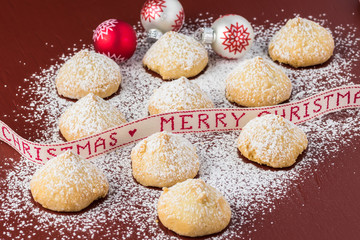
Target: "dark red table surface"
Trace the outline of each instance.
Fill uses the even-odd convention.
[[[28,78],[31,74],[49,66],[62,54],[69,52],[68,48],[81,39],[84,44],[90,44],[92,40],[92,32],[100,22],[110,18],[118,18],[135,25],[139,20],[139,13],[144,1],[111,0],[99,1],[92,0],[56,1],[26,0],[1,0],[0,12],[0,120],[5,122],[22,136],[33,141],[37,138],[36,131],[28,131],[30,123],[21,118],[16,117],[24,111],[20,106],[24,100],[21,96],[17,96],[18,86],[27,87],[24,78]],[[353,138],[352,145],[333,156],[339,162],[332,168],[318,166],[319,170],[295,188],[289,190],[288,197],[276,202],[276,210],[264,216],[264,220],[255,221],[257,231],[250,234],[244,238],[259,239],[359,239],[360,233],[360,138]],[[300,1],[278,0],[269,1],[265,0],[252,1],[216,0],[199,1],[187,0],[181,0],[188,20],[197,18],[199,14],[208,12],[214,15],[234,13],[239,14],[250,20],[253,24],[263,24],[265,20],[276,22],[293,17],[295,12],[303,16],[316,16],[326,12],[326,17],[334,26],[342,24],[351,24],[360,28],[360,3],[356,0],[304,0]],[[0,166],[4,158],[14,157],[14,164],[20,159],[20,155],[1,141],[0,146]],[[357,77],[354,82],[360,85],[360,68],[352,70]],[[1,173],[11,170],[11,164],[1,168]],[[4,231],[3,225],[0,221],[0,231]],[[360,31],[356,31],[356,37],[360,38]],[[42,127],[36,125],[34,129]]]

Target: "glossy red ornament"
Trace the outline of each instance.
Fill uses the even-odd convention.
[[[134,53],[136,49],[137,44],[137,40],[136,33],[131,25],[125,22],[115,19],[110,19],[101,23],[94,31],[93,38],[95,50],[97,52],[106,55],[114,60],[118,63],[124,62],[131,57]]]

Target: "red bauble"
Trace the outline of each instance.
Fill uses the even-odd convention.
[[[131,25],[125,22],[115,19],[110,19],[105,21],[98,26],[94,32],[93,37],[95,51],[106,55],[114,60],[118,63],[125,61],[131,57],[134,53],[136,49],[137,41],[136,33]]]

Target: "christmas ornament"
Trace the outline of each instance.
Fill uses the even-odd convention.
[[[244,18],[238,15],[230,14],[219,18],[212,24],[211,28],[202,28],[198,29],[195,33],[195,38],[200,41],[204,44],[211,44],[212,48],[216,53],[225,58],[232,59],[236,59],[241,57],[249,50],[254,39],[254,34],[253,29],[249,22]]]
[[[136,33],[131,25],[125,22],[115,19],[110,19],[105,21],[98,26],[94,32],[93,37],[95,51],[106,55],[114,60],[118,63],[125,61],[131,57],[136,49],[137,41]]]
[[[140,14],[141,22],[143,26],[148,33],[148,40],[153,42],[160,38],[165,32],[172,31],[179,31],[183,25],[185,16],[183,8],[181,4],[178,0],[147,0],[144,4]]]

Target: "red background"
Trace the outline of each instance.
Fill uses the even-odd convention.
[[[131,24],[137,24],[143,1],[132,1],[122,0],[112,1],[78,0],[74,1],[2,0],[0,10],[0,120],[5,122],[22,136],[33,141],[37,138],[36,132],[27,129],[36,129],[42,126],[31,126],[21,118],[16,117],[23,111],[20,107],[23,100],[20,96],[16,96],[18,86],[27,87],[24,78],[29,78],[31,74],[49,66],[62,54],[69,52],[68,48],[81,39],[83,43],[88,44],[92,43],[92,34],[97,25],[106,19],[113,18],[121,19]],[[354,138],[353,145],[341,152],[333,156],[338,163],[332,169],[319,166],[319,170],[313,175],[309,176],[299,187],[289,190],[288,197],[276,203],[276,210],[266,215],[263,220],[254,222],[257,230],[244,238],[261,239],[358,239],[360,235],[360,191],[359,187],[360,179],[360,139]],[[292,18],[295,12],[305,17],[310,15],[317,16],[322,13],[326,13],[326,17],[334,26],[342,24],[350,24],[360,27],[360,8],[358,0],[304,0],[300,1],[278,0],[239,1],[227,0],[218,1],[214,0],[201,1],[181,0],[186,15],[186,19],[199,17],[199,13],[209,13],[217,15],[233,13],[241,15],[256,24],[263,24],[266,19],[272,22],[277,22],[286,18]],[[12,157],[16,160],[20,160],[20,155],[5,144],[0,142],[0,165],[3,158]],[[360,84],[360,68],[353,70],[358,78],[353,80],[356,84]],[[11,165],[2,167],[0,172],[11,171]],[[357,37],[360,38],[360,31],[356,31]],[[3,225],[0,223],[0,232]]]

